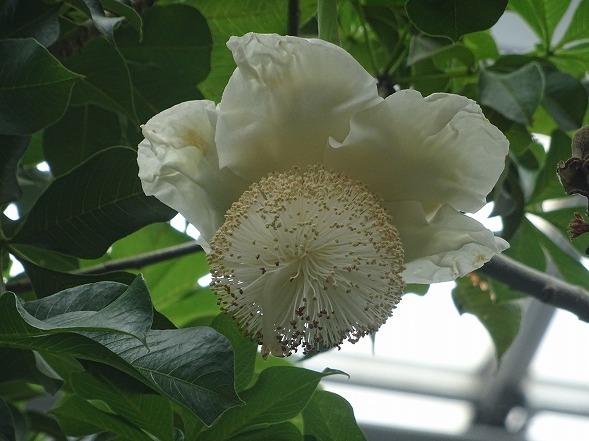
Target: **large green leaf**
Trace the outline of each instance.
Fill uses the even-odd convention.
[[[246,404],[229,410],[210,429],[203,431],[198,440],[207,441],[229,439],[233,436],[245,431],[249,428],[262,427],[286,421],[296,416],[305,406],[315,390],[321,378],[328,375],[341,374],[340,371],[328,370],[322,373],[296,367],[286,366],[269,367],[262,371],[255,385],[239,394]]]
[[[64,65],[71,70],[84,75],[84,79],[76,84],[72,94],[71,101],[73,105],[83,105],[92,103],[110,111],[124,114],[137,124],[133,99],[133,92],[129,72],[124,59],[114,44],[109,42],[104,38],[95,38],[86,43],[81,51],[64,61]]]
[[[456,280],[456,286],[452,291],[452,298],[460,314],[467,313],[475,315],[488,331],[493,341],[497,359],[500,359],[512,343],[519,331],[521,312],[519,305],[510,301],[500,301],[486,280],[473,275],[473,279],[466,277]]]
[[[56,179],[39,199],[27,217],[21,228],[13,239],[14,243],[24,243],[84,258],[96,258],[101,256],[114,241],[129,234],[150,223],[169,220],[175,212],[152,197],[147,197],[143,192],[137,174],[136,152],[130,148],[120,147],[113,147],[100,152],[62,177]]]
[[[126,390],[125,385],[112,383],[109,378],[103,377],[100,380],[86,373],[80,373],[70,376],[70,384],[76,395],[87,400],[100,400],[107,404],[112,412],[155,436],[161,441],[174,441],[173,432],[173,422],[172,407],[169,400],[159,395],[153,394],[139,394],[131,390]]]
[[[59,26],[58,19],[59,3],[49,3],[38,0],[6,0],[4,10],[0,15],[0,38],[33,38],[46,47],[55,42],[59,35]]]
[[[455,41],[465,34],[488,29],[496,23],[503,13],[507,5],[507,0],[440,0],[433,2],[429,0],[408,0],[406,4],[406,10],[409,17],[418,29],[427,34],[435,36],[443,36],[448,37]]]
[[[533,30],[540,39],[545,49],[550,48],[553,33],[557,25],[566,11],[570,2],[565,0],[510,0],[509,4],[510,8],[519,14]]]
[[[548,112],[557,123],[560,129],[564,131],[569,131],[578,129],[582,126],[588,103],[587,91],[580,81],[567,73],[561,72],[553,68],[544,67],[543,70],[545,81],[545,86],[543,99],[542,103]]]
[[[19,198],[21,193],[16,174],[18,164],[29,142],[29,138],[25,137],[0,135],[0,200],[0,207]]]
[[[221,2],[213,2],[206,0],[188,0],[188,3],[197,7],[206,18],[211,30],[213,41],[213,48],[211,62],[211,73],[199,87],[206,97],[219,102],[223,90],[236,66],[230,51],[225,46],[230,36],[241,36],[248,32],[272,33],[285,34],[287,27],[287,2],[278,3],[261,0],[225,0]]]
[[[150,322],[135,303],[141,304],[140,298],[150,299],[145,286],[140,284],[120,292],[121,286],[107,282],[101,282],[87,287],[77,287],[80,291],[99,290],[102,295],[79,297],[72,295],[76,290],[64,291],[66,299],[60,299],[61,292],[48,298],[23,304],[13,294],[7,293],[0,296],[0,346],[12,348],[34,350],[52,355],[65,356],[94,361],[111,366],[140,381],[156,391],[181,404],[209,425],[226,410],[241,403],[235,392],[234,382],[234,365],[231,347],[227,339],[213,329],[204,327],[178,330],[149,330],[143,342],[130,332],[142,338],[141,332]],[[92,311],[100,305],[105,305],[100,311]],[[122,308],[127,308],[126,315],[121,312]],[[81,320],[85,314],[87,321]]]
[[[23,135],[30,134],[55,122],[63,115],[69,100],[71,90],[75,82],[79,80],[81,76],[64,68],[42,45],[32,38],[25,39],[10,39],[0,40],[0,133],[12,135]]]
[[[158,113],[181,102],[192,100],[201,99],[202,95],[192,84],[179,81],[174,75],[155,66],[154,65],[128,61],[127,63],[131,76],[134,88],[134,99],[138,120],[143,123]]]
[[[129,27],[122,28],[116,35],[117,44],[124,56],[130,60],[154,65],[171,75],[178,82],[195,86],[206,77],[210,69],[210,54],[212,42],[210,33],[206,20],[195,8],[182,4],[174,4],[165,6],[155,6],[146,11],[143,15],[143,40],[139,43],[137,33]],[[155,83],[152,87],[160,87]]]
[[[0,296],[0,333],[6,336],[23,337],[37,336],[75,331],[79,332],[94,331],[121,333],[127,334],[141,341],[145,341],[147,332],[151,326],[153,311],[143,279],[138,277],[132,285],[128,286],[114,282],[106,282],[84,285],[69,289],[45,298],[23,303],[15,295],[7,293]]]
[[[120,145],[122,140],[122,134],[118,116],[113,113],[92,105],[87,105],[82,107],[70,107],[61,120],[44,131],[43,142],[43,148],[45,159],[49,164],[54,176],[59,176],[71,170],[99,151],[111,146]]]
[[[316,441],[328,441],[332,440],[345,441],[365,441],[364,435],[356,423],[353,410],[351,406],[345,399],[338,395],[327,391],[317,390],[305,408],[302,413],[304,426],[305,436],[313,436]]]
[[[545,80],[540,67],[537,63],[532,62],[510,73],[500,73],[487,70],[481,70],[478,84],[479,90],[478,95],[480,103],[497,111],[507,118],[524,125],[531,125],[533,115],[542,98]]]
[[[128,422],[119,416],[101,410],[84,400],[71,394],[65,398],[51,413],[56,416],[59,423],[65,434],[69,436],[83,436],[103,432],[112,432],[120,436],[122,440],[137,441],[152,441],[152,438],[145,433],[139,428]]]

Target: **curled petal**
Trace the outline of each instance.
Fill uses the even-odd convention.
[[[428,215],[434,214],[442,204],[448,204],[458,210],[474,213],[485,204],[486,196],[492,189],[504,168],[508,145],[505,136],[485,118],[479,106],[471,100],[461,96],[446,94],[434,94],[424,99],[417,91],[404,90],[395,93],[379,104],[352,117],[350,133],[343,143],[332,142],[333,148],[326,151],[325,164],[363,182],[387,201],[415,200],[421,202]]]
[[[217,113],[214,103],[205,100],[184,102],[162,112],[150,119],[142,128],[145,138],[138,146],[139,175],[144,192],[148,195],[152,195],[181,214],[201,232],[200,243],[206,248],[215,231],[222,225],[224,214],[234,200],[237,200],[247,185],[242,179],[237,177],[230,170],[220,170],[214,140]]]
[[[225,90],[220,104],[216,138],[221,167],[227,166],[237,174],[247,179],[256,181],[272,171],[285,171],[296,165],[301,167],[315,163],[320,163],[329,137],[342,142],[348,133],[350,117],[358,111],[383,101],[378,95],[374,78],[363,69],[352,56],[339,47],[323,41],[273,35],[250,34],[240,37],[232,37],[228,43],[238,67],[233,74]]]
[[[477,221],[459,212],[447,205],[442,206],[429,222],[422,207],[418,202],[406,202],[388,203],[387,207],[392,215],[394,223],[400,235],[405,253],[405,271],[401,274],[407,283],[434,283],[454,280],[480,267],[495,255],[500,253],[510,246],[506,241],[493,235],[494,234]]]

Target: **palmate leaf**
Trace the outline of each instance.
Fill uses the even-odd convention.
[[[11,135],[27,135],[39,130],[57,121],[63,114],[68,103],[71,90],[75,82],[81,79],[81,76],[64,68],[42,45],[32,38],[24,39],[10,39],[0,40],[0,133]]]
[[[439,0],[435,2],[428,0],[409,0],[406,4],[407,14],[416,27],[428,35],[448,37],[455,41],[465,34],[488,29],[494,25],[504,12],[507,5],[507,0]]]
[[[151,323],[144,310],[145,299],[149,303],[149,294],[139,277],[136,282],[128,288],[115,283],[103,282],[66,291],[47,298],[23,304],[11,292],[0,295],[0,346],[19,349],[32,350],[56,356],[64,356],[93,361],[113,367],[143,383],[155,391],[183,405],[206,424],[210,424],[226,410],[241,403],[235,392],[234,383],[234,364],[231,347],[227,339],[213,329],[205,327],[176,330],[143,330]],[[93,291],[98,291],[97,295],[91,295]]]
[[[568,7],[570,1],[556,0],[510,0],[509,4],[511,9],[518,13],[532,29],[540,39],[545,48],[549,48],[551,43],[553,33]]]
[[[137,173],[136,152],[132,149],[124,147],[114,147],[101,151],[68,173],[54,180],[37,202],[12,240],[11,242],[29,244],[83,258],[96,258],[101,256],[114,241],[129,234],[150,223],[169,220],[176,213],[152,197],[148,197],[143,193]]]

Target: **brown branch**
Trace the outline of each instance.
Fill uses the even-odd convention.
[[[513,289],[524,293],[546,303],[573,313],[582,321],[589,322],[589,291],[575,285],[570,284],[522,264],[504,255],[497,255],[477,271],[505,284]]]

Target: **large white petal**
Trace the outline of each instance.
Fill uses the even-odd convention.
[[[382,101],[377,92],[375,79],[362,68],[347,52],[335,45],[319,40],[256,34],[251,33],[241,37],[232,37],[227,44],[231,50],[238,67],[232,75],[221,100],[216,139],[221,166],[227,166],[240,176],[256,181],[271,171],[285,171],[295,165],[302,166],[320,162],[330,136],[341,142],[348,133],[350,117],[358,111]]]
[[[150,119],[142,128],[145,138],[138,146],[139,175],[144,192],[148,195],[152,195],[181,214],[201,232],[200,243],[206,248],[215,231],[223,224],[225,212],[247,187],[247,183],[227,169],[220,171],[214,140],[217,111],[213,102],[204,100],[184,102],[162,112]]]
[[[406,283],[431,283],[449,281],[463,276],[480,267],[494,256],[508,248],[509,244],[504,240],[495,236],[479,222],[444,204],[429,222],[421,205],[413,201],[387,204],[402,241],[405,254],[405,270],[402,275]]]
[[[387,201],[414,200],[422,203],[428,215],[434,213],[442,204],[449,204],[459,211],[475,212],[485,204],[485,198],[497,181],[504,167],[508,146],[505,136],[485,118],[479,106],[473,101],[462,96],[446,94],[434,94],[424,99],[417,91],[404,90],[395,93],[380,104],[355,115],[352,120],[350,133],[343,143],[332,142],[333,148],[327,150],[325,162],[328,167],[342,171],[346,174],[363,182]]]

